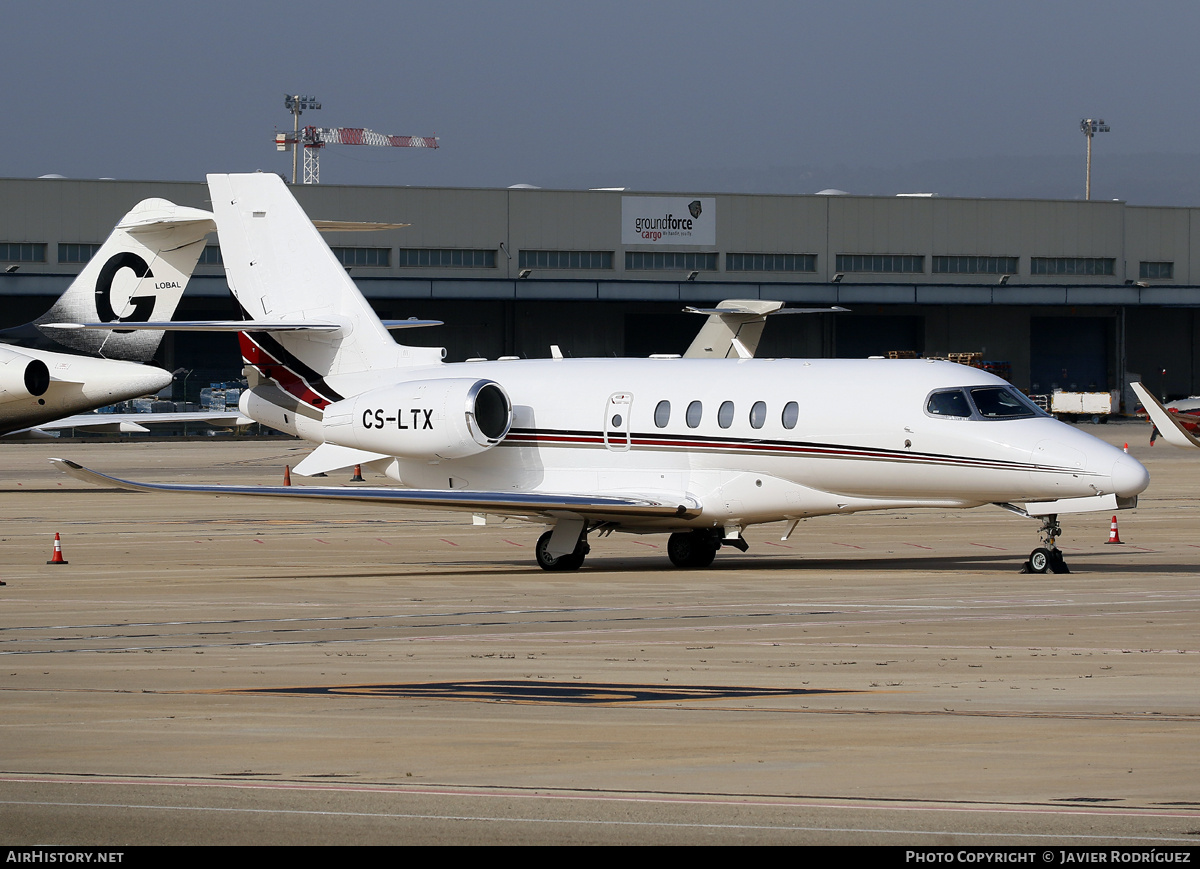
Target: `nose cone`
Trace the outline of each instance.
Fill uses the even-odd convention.
[[[1147,488],[1149,481],[1149,474],[1146,468],[1138,461],[1127,454],[1122,453],[1113,466],[1111,473],[1112,486],[1116,495],[1123,498],[1136,496]]]
[[[117,401],[154,393],[171,384],[172,376],[169,372],[153,366],[110,360],[86,360],[89,364],[83,372],[83,393],[89,400]]]

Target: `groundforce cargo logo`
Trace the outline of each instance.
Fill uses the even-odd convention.
[[[716,244],[715,223],[715,200],[657,197],[622,197],[622,244],[631,245],[662,244],[697,245],[712,246]]]

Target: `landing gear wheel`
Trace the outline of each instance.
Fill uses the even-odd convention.
[[[1057,520],[1057,514],[1051,514],[1044,517],[1040,533],[1044,545],[1032,551],[1028,559],[1022,567],[1020,573],[1045,573],[1066,574],[1070,573],[1061,551],[1056,547],[1056,541],[1062,534],[1062,530]]]
[[[1049,549],[1040,547],[1032,551],[1027,562],[1029,572],[1043,574],[1047,572],[1051,563],[1052,555]]]
[[[535,547],[535,554],[538,565],[543,569],[549,571],[573,571],[579,569],[590,549],[590,545],[586,541],[586,537],[581,536],[574,551],[568,555],[558,556],[552,555],[546,550],[554,530],[552,529],[540,536]]]
[[[667,548],[669,558],[676,567],[685,568],[705,568],[713,563],[718,546],[710,534],[704,531],[694,531],[690,532],[678,532],[670,535]]]

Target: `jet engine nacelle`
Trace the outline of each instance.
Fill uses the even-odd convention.
[[[0,347],[0,396],[13,399],[42,396],[50,387],[50,374],[46,363],[40,360],[4,347]]]
[[[497,382],[481,379],[458,378],[412,381],[374,389],[330,405],[324,411],[324,442],[404,458],[432,460],[465,458],[492,448],[507,436],[512,420],[512,404],[504,390]]]

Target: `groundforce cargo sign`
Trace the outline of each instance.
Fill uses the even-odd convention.
[[[716,245],[715,198],[623,196],[622,201],[622,245]]]

